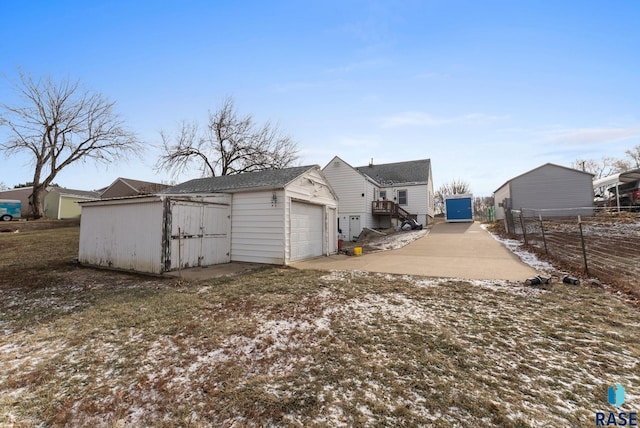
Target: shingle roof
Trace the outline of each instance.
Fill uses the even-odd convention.
[[[413,183],[424,183],[428,182],[430,163],[429,159],[418,160],[402,162],[356,167],[359,172],[366,175],[381,185],[391,185]]]
[[[170,187],[169,185],[165,184],[158,183],[132,179],[119,177],[119,179],[127,184],[133,188],[139,193],[152,193],[160,191]]]
[[[316,165],[303,166],[274,170],[269,170],[217,177],[194,179],[169,188],[159,193],[168,194],[210,193],[219,192],[226,192],[231,193],[238,191],[252,189],[270,189],[283,188],[289,183],[302,174],[312,168],[320,168]]]
[[[54,191],[62,195],[74,197],[89,198],[100,199],[100,193],[93,191],[89,191],[70,189],[53,186],[48,188],[50,192]]]

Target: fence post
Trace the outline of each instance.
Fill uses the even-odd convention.
[[[539,216],[540,224],[542,235],[544,245],[545,253],[547,256],[549,255],[547,245],[544,227],[542,216],[540,213]]]
[[[587,260],[586,250],[583,231],[582,226],[581,217],[579,214],[578,218],[578,222],[581,240],[582,251],[583,253],[584,265],[586,274],[589,275],[588,265]]]
[[[520,220],[523,233],[523,237],[525,245],[528,245],[527,239],[526,230],[523,218],[523,210],[521,210],[520,213]]]

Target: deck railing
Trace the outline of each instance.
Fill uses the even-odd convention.
[[[408,212],[392,201],[385,200],[381,201],[372,201],[372,215],[387,215],[405,220],[413,217]]]

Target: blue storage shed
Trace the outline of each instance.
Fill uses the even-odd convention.
[[[473,207],[473,196],[470,194],[457,194],[455,195],[449,195],[445,196],[445,218],[447,222],[474,222]]]

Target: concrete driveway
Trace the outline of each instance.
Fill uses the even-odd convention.
[[[537,274],[535,270],[521,261],[503,245],[497,241],[477,223],[438,223],[433,225],[429,234],[411,243],[400,249],[363,255],[359,257],[340,255],[319,258],[293,263],[293,267],[301,269],[334,270],[359,270],[373,272],[470,279],[505,280],[522,281]]]

